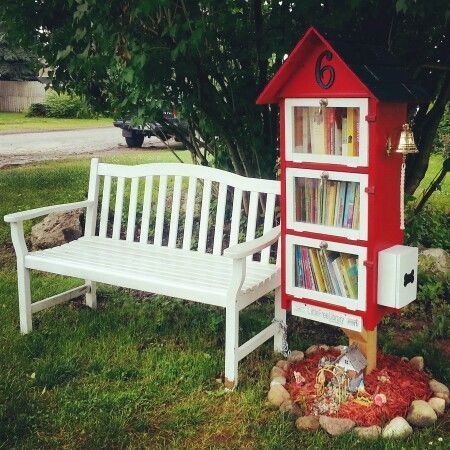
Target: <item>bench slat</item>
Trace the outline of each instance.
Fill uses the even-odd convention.
[[[126,241],[134,241],[135,227],[137,206],[138,191],[139,185],[139,178],[133,178],[131,184],[130,202],[129,206],[128,215],[127,230]]]
[[[265,233],[269,231],[269,230],[273,228],[274,221],[275,201],[275,194],[267,194],[266,201],[265,210],[264,227],[263,232]],[[271,247],[266,247],[268,248],[263,249],[261,253],[261,261],[267,263],[269,262],[270,256],[270,251]]]
[[[162,244],[164,221],[165,206],[167,189],[167,185],[168,177],[165,175],[160,176],[158,196],[157,204],[156,219],[155,228],[154,245],[161,246]]]
[[[178,226],[181,200],[182,176],[175,176],[173,192],[172,207],[170,224],[168,246],[170,248],[175,248],[177,239],[178,231]]]
[[[217,207],[215,226],[214,242],[213,249],[213,254],[220,255],[222,251],[223,232],[225,212],[227,191],[227,185],[223,183],[220,183],[219,188]]]
[[[107,231],[108,220],[110,203],[111,183],[111,176],[105,176],[104,181],[102,197],[101,213],[100,217],[99,236],[102,237],[106,237]]]
[[[188,193],[186,203],[185,224],[183,238],[183,249],[187,250],[191,250],[191,244],[194,212],[197,182],[197,178],[192,176],[189,180]]]
[[[119,239],[121,230],[122,220],[123,202],[125,182],[125,177],[119,177],[117,184],[116,197],[115,204],[114,217],[112,239]]]
[[[153,176],[146,176],[145,179],[144,197],[143,202],[143,209],[141,222],[140,243],[147,243],[148,239],[150,220],[151,205],[152,201],[153,185]]]
[[[207,239],[208,225],[210,205],[211,195],[211,190],[212,184],[211,180],[204,179],[202,201],[200,223],[199,231],[198,248],[197,250],[201,253],[205,253],[206,251]]]
[[[248,215],[246,235],[246,242],[253,240],[255,237],[257,218],[259,193],[254,191],[250,192],[250,198]],[[247,256],[247,261],[253,260],[253,255]]]
[[[235,245],[238,243],[240,223],[240,219],[242,207],[242,197],[243,193],[241,189],[235,188],[233,198],[233,205],[231,222],[230,233],[230,239],[229,246]]]

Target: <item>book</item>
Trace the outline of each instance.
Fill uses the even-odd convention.
[[[347,183],[345,182],[341,182],[339,192],[339,208],[337,212],[337,216],[335,218],[335,226],[342,227],[343,225],[343,219],[345,204],[346,193],[347,187]]]
[[[347,156],[353,156],[354,154],[354,109],[352,108],[347,108]]]
[[[359,138],[360,138],[359,134],[360,118],[360,112],[358,108],[354,108],[354,140],[353,155],[358,157],[359,153]]]
[[[357,281],[357,270],[352,269],[352,265],[349,259],[349,255],[345,254],[341,254],[342,263],[342,272],[347,290],[350,298],[357,299],[357,290],[355,289]],[[356,278],[356,283],[354,282]]]
[[[346,195],[344,211],[343,223],[342,227],[351,228],[353,219],[353,213],[355,198],[357,188],[356,183],[352,182],[347,182],[348,185]]]
[[[339,283],[333,266],[333,262],[339,257],[339,254],[334,252],[327,252],[327,260],[326,258],[328,268],[333,286],[334,291],[335,295],[343,296],[341,295],[343,295],[341,291]]]
[[[342,260],[340,256],[339,257],[335,259],[332,263],[336,279],[339,285],[340,293],[341,291],[341,296],[346,297],[348,297],[348,293],[346,289],[342,273]]]
[[[316,281],[317,283],[317,287],[320,292],[326,292],[326,287],[323,275],[321,269],[318,256],[317,253],[317,249],[309,249],[310,258],[312,266],[313,273]]]
[[[347,118],[347,113],[345,108],[341,108],[342,118],[342,126],[341,139],[342,145],[341,152],[342,156],[347,156],[348,154],[348,139]]]
[[[321,108],[313,108],[310,111],[310,129],[311,141],[312,153],[317,154],[326,154],[325,141],[325,135],[324,118],[321,112]]]
[[[338,155],[342,155],[342,119],[341,115],[340,110],[339,108],[335,108],[335,120],[334,127],[335,131],[334,134],[335,150],[335,154]]]
[[[354,229],[359,229],[360,225],[359,223],[360,219],[360,191],[361,187],[359,184],[359,188],[356,190],[355,201],[353,216],[352,227]]]
[[[334,221],[336,206],[337,181],[329,181],[328,184],[327,199],[326,216],[325,221],[326,225],[334,225]]]
[[[303,135],[303,108],[299,107],[295,107],[294,110],[294,152],[305,152],[304,146]]]

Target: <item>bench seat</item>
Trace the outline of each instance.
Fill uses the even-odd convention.
[[[226,295],[231,282],[233,260],[224,256],[146,244],[93,236],[85,237],[57,247],[30,253],[25,257],[25,268],[44,271],[73,277],[90,279],[98,282],[170,296],[225,307]],[[270,283],[269,291],[279,286],[279,269],[273,264],[267,264],[255,261],[248,261],[246,269],[246,275],[241,290],[243,294],[250,294],[263,284]]]

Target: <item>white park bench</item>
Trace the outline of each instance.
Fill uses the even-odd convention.
[[[17,257],[18,289],[21,333],[32,331],[32,314],[52,306],[85,295],[87,306],[96,308],[96,283],[103,283],[222,307],[226,309],[225,361],[225,380],[228,388],[237,384],[238,362],[270,338],[274,336],[274,351],[281,351],[285,316],[280,304],[280,275],[279,258],[274,262],[271,253],[271,244],[278,245],[280,226],[275,226],[277,197],[281,194],[279,181],[247,178],[216,169],[188,164],[147,164],[132,166],[99,163],[98,158],[91,161],[88,199],[80,202],[34,209],[5,216],[5,221],[11,224],[12,239]],[[23,221],[56,212],[62,212],[86,207],[85,236],[66,244],[41,251],[28,251],[23,231]],[[239,311],[251,304],[275,289],[274,322],[243,344],[239,345]],[[86,280],[82,286],[40,301],[32,302],[30,283],[30,269],[54,273]],[[257,222],[261,215],[257,211],[264,211],[263,236],[256,238]],[[123,220],[124,199],[129,196],[127,220]],[[242,214],[244,199],[248,200],[247,215]],[[239,236],[245,236],[245,242],[239,243]],[[253,255],[260,253],[260,257],[253,261]]]

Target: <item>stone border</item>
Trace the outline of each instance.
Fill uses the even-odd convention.
[[[336,418],[324,415],[318,416],[313,415],[303,416],[299,407],[291,398],[290,394],[284,386],[287,381],[285,375],[290,365],[302,361],[307,356],[312,354],[320,349],[325,351],[333,349],[342,353],[346,346],[340,346],[330,347],[326,345],[313,345],[303,352],[298,350],[292,351],[286,360],[279,360],[271,370],[270,375],[271,380],[267,400],[272,406],[278,408],[281,413],[286,414],[294,418],[296,427],[300,430],[317,431],[320,427],[333,437],[351,431],[355,432],[362,439],[375,439],[381,436],[385,438],[403,438],[413,434],[412,426],[420,428],[431,426],[436,422],[438,417],[444,414],[446,408],[450,403],[448,387],[434,379],[429,381],[430,388],[433,392],[433,396],[428,401],[420,400],[412,401],[406,418],[399,416],[391,420],[382,428],[376,425],[365,427],[358,427],[354,421],[346,418]],[[417,356],[410,359],[404,357],[402,358],[418,370],[424,370],[424,362],[423,357]]]

